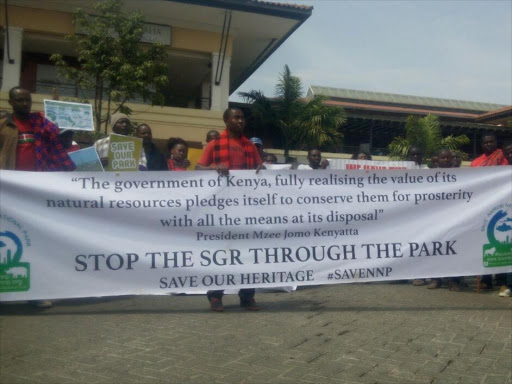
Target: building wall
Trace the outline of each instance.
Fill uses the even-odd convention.
[[[9,26],[14,26],[23,28],[25,32],[33,32],[65,36],[74,33],[74,28],[72,21],[72,14],[68,13],[15,6],[9,6],[8,10],[9,18]],[[221,34],[216,32],[202,31],[176,27],[171,25],[171,49],[191,51],[202,53],[209,53],[218,52],[221,39]],[[231,36],[227,45],[227,55],[231,57],[233,43],[233,39]],[[5,17],[0,18],[0,26],[5,27]],[[151,20],[145,20],[146,22],[151,23]]]
[[[191,142],[203,142],[208,131],[214,129],[221,131],[224,127],[221,112],[217,111],[182,108],[149,106],[145,104],[138,104],[130,103],[126,105],[133,110],[132,119],[140,123],[148,123],[152,128],[155,139],[166,139],[172,136],[179,137]],[[23,28],[23,33],[29,35],[36,35],[53,36],[59,41],[74,32],[71,13],[30,8],[10,5],[8,10],[9,14],[9,26]],[[171,35],[172,39],[169,51],[183,51],[210,54],[218,52],[221,40],[221,33],[175,27],[171,25]],[[33,94],[33,111],[43,111],[43,99],[50,99],[51,95]],[[0,109],[11,110],[7,102],[9,96],[4,91],[0,95]],[[231,56],[233,41],[232,37],[228,40],[227,49],[227,55]],[[6,18],[0,17],[0,26],[4,27]],[[146,22],[151,23],[147,18]]]

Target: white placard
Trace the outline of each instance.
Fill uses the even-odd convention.
[[[50,100],[44,100],[44,112],[46,118],[56,124],[61,129],[81,130],[88,131],[94,131],[94,123],[92,111],[92,106],[88,104],[69,102]]]

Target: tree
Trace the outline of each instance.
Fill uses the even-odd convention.
[[[239,95],[243,97],[245,101],[251,104],[252,115],[258,125],[278,130],[281,135],[285,159],[289,161],[289,150],[294,146],[300,147],[309,146],[321,147],[339,145],[342,139],[342,135],[337,129],[346,121],[343,109],[336,107],[329,107],[324,104],[325,98],[321,96],[316,96],[308,101],[302,100],[302,84],[299,78],[292,75],[287,64],[279,77],[275,92],[275,98],[268,98],[260,91],[240,92]]]
[[[423,150],[425,159],[429,159],[436,154],[442,148],[447,148],[459,152],[464,159],[468,156],[458,148],[470,142],[469,138],[465,135],[443,137],[442,134],[438,117],[433,115],[428,115],[424,117],[414,116],[408,116],[405,128],[406,132],[405,137],[400,136],[395,138],[388,146],[390,152],[389,156],[393,159],[406,160],[410,146],[414,145],[418,146]]]
[[[144,31],[144,15],[139,11],[127,14],[121,0],[101,0],[94,4],[94,11],[101,16],[92,16],[79,9],[74,14],[75,33],[66,37],[75,44],[78,55],[75,61],[68,60],[59,54],[52,55],[51,60],[64,71],[67,79],[75,81],[80,90],[94,90],[94,115],[97,131],[105,121],[105,132],[110,115],[119,111],[130,114],[131,110],[124,105],[128,100],[138,98],[153,104],[161,104],[163,99],[159,89],[167,84],[166,48],[160,44],[153,44],[142,48],[140,44]]]

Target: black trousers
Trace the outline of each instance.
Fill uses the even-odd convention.
[[[507,280],[506,273],[495,274],[495,282],[497,286],[505,285],[507,284]],[[493,282],[492,275],[483,275],[481,278],[481,282],[485,284],[489,287],[493,287]]]
[[[241,301],[247,301],[254,298],[255,293],[255,289],[241,289],[238,294],[238,297],[239,295]],[[212,290],[207,292],[207,295],[208,299],[214,298],[221,299],[223,298],[224,292],[223,290]]]

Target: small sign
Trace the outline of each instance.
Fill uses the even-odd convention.
[[[110,134],[110,138],[108,156],[108,164],[106,168],[107,171],[123,172],[126,171],[138,171],[139,161],[142,149],[142,139],[133,137],[114,134]]]
[[[67,129],[89,131],[94,131],[94,123],[92,111],[92,106],[89,104],[49,100],[44,100],[44,111],[46,118],[56,124],[61,129]]]
[[[335,159],[328,159],[329,163],[328,169],[349,170],[364,170],[368,171],[372,170],[396,170],[415,169],[419,169],[418,165],[411,161],[373,161],[369,160]]]
[[[144,32],[140,42],[149,43],[160,43],[167,46],[171,46],[171,27],[167,25],[163,25],[144,23]]]
[[[74,163],[76,167],[75,171],[82,172],[103,172],[104,170],[95,147],[90,147],[88,148],[69,153],[68,155]]]

